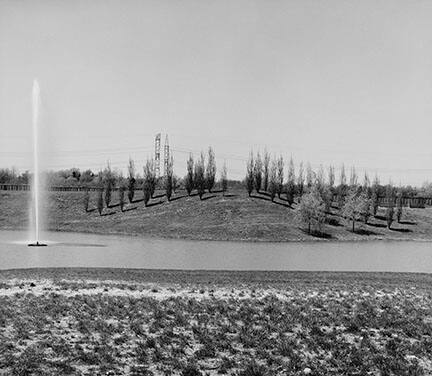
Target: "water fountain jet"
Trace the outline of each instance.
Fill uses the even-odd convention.
[[[39,227],[40,221],[39,215],[40,215],[39,209],[40,199],[40,180],[39,163],[38,140],[38,124],[39,120],[40,98],[40,90],[39,85],[37,80],[35,79],[33,83],[32,98],[32,106],[33,116],[32,120],[33,130],[33,161],[34,165],[33,176],[33,193],[34,215],[34,236],[35,242],[27,244],[30,246],[36,247],[43,246],[47,245],[39,241],[40,231]]]

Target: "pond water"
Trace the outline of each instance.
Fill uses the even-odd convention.
[[[10,231],[0,231],[0,269],[43,267],[106,267],[129,268],[170,269],[248,270],[296,270],[319,271],[384,271],[407,272],[432,272],[432,243],[408,241],[321,242],[263,243],[171,240],[165,240],[134,237],[52,232],[44,234],[46,239],[50,239],[48,247],[27,247],[27,236],[26,232]]]

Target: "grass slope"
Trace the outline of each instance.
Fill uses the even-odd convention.
[[[120,211],[115,193],[113,200],[114,207],[105,210],[101,217],[96,210],[96,192],[91,195],[90,211],[86,213],[83,207],[83,192],[49,192],[44,209],[48,230],[64,231],[90,232],[106,234],[126,234],[156,237],[215,240],[284,241],[299,240],[310,240],[317,239],[305,233],[295,218],[295,207],[290,209],[285,201],[277,199],[272,203],[266,195],[255,195],[249,198],[244,190],[234,190],[223,197],[221,192],[204,195],[204,200],[200,200],[196,195],[189,197],[183,192],[179,192],[170,203],[160,192],[146,208],[141,200],[142,192],[137,192],[136,202],[127,205],[124,212]],[[335,213],[329,217],[330,223],[325,226],[324,231],[329,239],[340,240],[391,239],[415,239],[432,240],[432,208],[425,209],[404,209],[403,220],[401,224],[394,223],[392,231],[387,229],[384,217],[384,209],[380,209],[377,217],[371,219],[368,225],[358,223],[356,233],[350,232],[351,226]],[[27,229],[29,224],[30,192],[13,192],[1,191],[0,196],[0,229]]]

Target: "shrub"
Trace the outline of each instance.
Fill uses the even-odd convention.
[[[297,214],[300,221],[308,226],[307,232],[311,234],[313,228],[320,230],[322,225],[325,220],[325,204],[322,199],[316,187],[312,187],[310,192],[302,196],[299,206]]]

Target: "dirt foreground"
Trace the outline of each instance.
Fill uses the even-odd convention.
[[[201,374],[282,375],[311,374],[315,375],[362,374],[383,375],[398,374],[427,375],[432,373],[432,276],[423,274],[363,273],[251,272],[158,271],[114,269],[36,269],[0,271],[0,375],[197,375]]]

